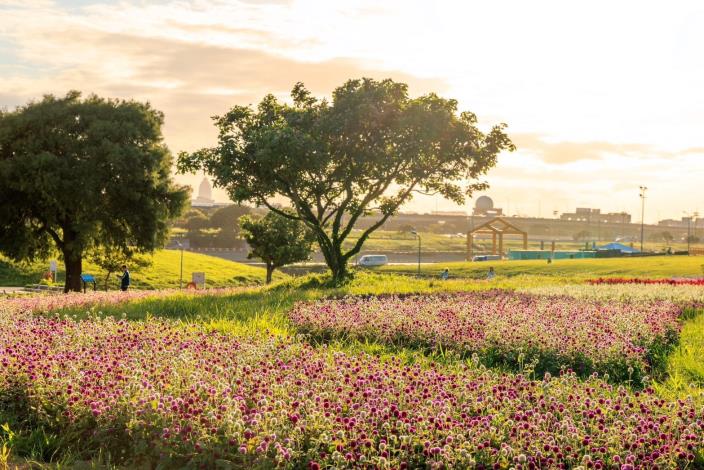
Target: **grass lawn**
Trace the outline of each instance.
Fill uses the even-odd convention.
[[[183,267],[184,283],[190,282],[192,272],[206,272],[206,283],[208,287],[222,287],[261,284],[265,282],[265,269],[234,262],[215,257],[185,251],[184,256]],[[171,250],[160,250],[153,255],[152,265],[147,268],[132,272],[132,280],[134,288],[149,289],[179,288],[181,251]],[[39,282],[43,274],[48,268],[48,262],[39,262],[27,265],[19,265],[11,262],[4,258],[0,258],[0,286],[22,286]],[[94,265],[86,261],[83,267],[83,272],[95,275],[99,282],[99,288],[103,286],[104,273]],[[119,281],[114,274],[109,284],[111,289],[118,289]],[[59,283],[66,277],[60,262],[58,275]],[[281,273],[275,273],[274,280],[282,280],[289,277]]]
[[[694,316],[685,323],[681,332],[679,345],[669,357],[667,372],[669,377],[658,386],[658,392],[665,396],[672,397],[681,397],[701,395],[704,389],[704,351],[704,314]]]
[[[654,256],[656,257],[555,260],[552,264],[547,264],[545,260],[470,262],[438,263],[421,265],[422,275],[437,276],[444,268],[448,268],[452,277],[483,278],[491,265],[498,275],[509,277],[524,275],[533,275],[557,278],[577,278],[581,279],[599,277],[656,277],[660,278],[679,277],[695,277],[704,275],[704,257],[670,256]],[[383,272],[413,274],[417,272],[417,265],[387,265],[376,270]]]

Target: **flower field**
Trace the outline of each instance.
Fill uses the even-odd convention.
[[[126,292],[118,291],[94,291],[85,294],[74,292],[58,295],[43,295],[16,297],[5,299],[0,299],[0,314],[13,315],[50,313],[67,309],[90,309],[94,307],[123,304],[145,299],[162,298],[177,296],[226,295],[235,292],[242,291],[242,288],[221,288],[217,289],[197,290],[192,291],[175,289],[151,290],[131,290]]]
[[[659,301],[672,302],[687,308],[701,308],[704,304],[704,286],[684,284],[675,285],[665,284],[644,284],[640,285],[626,284],[570,284],[557,286],[545,286],[521,288],[519,292],[536,295],[559,296],[567,296],[586,300],[604,302],[650,303]]]
[[[680,278],[666,279],[632,278],[601,278],[591,279],[586,282],[597,285],[604,284],[641,284],[645,285],[654,284],[661,284],[678,286],[683,285],[704,286],[704,278]]]
[[[704,415],[688,400],[664,402],[649,387],[637,393],[594,377],[581,380],[571,373],[534,381],[520,375],[498,373],[476,365],[410,365],[394,360],[312,347],[292,339],[242,340],[192,327],[183,330],[166,321],[128,322],[111,319],[76,321],[37,317],[0,316],[0,405],[13,409],[20,419],[50,431],[60,431],[65,442],[80,442],[84,452],[102,452],[127,465],[205,468],[231,468],[272,467],[320,469],[353,466],[384,468],[440,467],[551,468],[694,468],[703,464]]]
[[[394,345],[435,349],[450,348],[467,355],[477,354],[483,364],[517,367],[534,360],[537,372],[557,373],[565,366],[584,376],[596,371],[610,374],[612,379],[627,380],[643,376],[663,360],[670,346],[675,342],[680,326],[681,306],[666,301],[638,302],[607,302],[563,296],[543,296],[495,290],[481,293],[400,297],[354,298],[297,304],[290,314],[291,321],[301,330],[323,340],[334,338],[372,340]]]

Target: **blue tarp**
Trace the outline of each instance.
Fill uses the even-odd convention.
[[[614,242],[615,243],[610,243],[606,245],[599,247],[598,250],[617,250],[623,253],[638,253],[641,251],[639,250],[623,244]]]

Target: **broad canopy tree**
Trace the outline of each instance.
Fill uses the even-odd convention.
[[[94,95],[82,100],[79,92],[72,91],[62,98],[48,96],[12,111],[0,113],[0,251],[18,261],[45,257],[57,249],[62,255],[66,270],[65,291],[81,289],[82,260],[88,250],[97,246],[107,246],[125,252],[147,252],[163,245],[168,231],[168,221],[180,213],[189,194],[185,188],[175,186],[171,178],[172,158],[162,139],[163,114],[144,104],[132,101],[105,100]]]
[[[239,222],[244,237],[250,247],[249,258],[261,258],[266,264],[266,283],[269,284],[272,280],[273,271],[285,265],[308,260],[310,256],[314,239],[310,230],[301,221],[280,215],[276,212],[268,212],[264,217],[256,218],[247,215],[240,217]],[[283,210],[286,214],[295,215],[289,211]]]
[[[485,188],[487,183],[476,180],[495,165],[497,156],[502,150],[513,150],[514,146],[504,131],[505,124],[496,125],[486,134],[478,129],[476,116],[468,112],[458,113],[456,100],[442,98],[433,93],[415,98],[408,97],[407,85],[387,79],[381,81],[366,78],[348,81],[333,92],[331,101],[317,99],[299,82],[292,90],[292,104],[281,103],[272,95],[265,96],[256,109],[236,105],[227,114],[213,118],[219,132],[218,146],[179,155],[179,169],[183,172],[205,171],[213,176],[215,186],[225,188],[235,202],[247,201],[267,207],[282,216],[301,221],[312,230],[336,283],[345,280],[348,260],[359,252],[367,238],[416,193],[439,194],[460,204],[474,191]],[[377,221],[365,230],[350,249],[343,249],[343,243],[352,231],[359,218],[366,214],[377,214]],[[289,200],[296,214],[286,214],[273,201],[282,199]]]

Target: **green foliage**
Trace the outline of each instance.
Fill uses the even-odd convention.
[[[476,116],[470,112],[457,113],[457,101],[430,94],[416,98],[409,98],[406,85],[389,80],[378,81],[366,79],[350,80],[334,91],[332,101],[316,100],[300,82],[292,90],[293,105],[279,103],[273,95],[266,96],[255,109],[238,105],[214,120],[219,132],[218,146],[179,156],[179,169],[183,172],[205,171],[213,176],[215,185],[226,189],[235,202],[248,201],[265,206],[283,216],[303,221],[314,233],[335,281],[346,279],[348,260],[359,252],[366,239],[418,191],[436,193],[461,204],[473,190],[485,188],[486,184],[476,180],[495,164],[499,151],[515,149],[501,125],[495,126],[486,135],[478,129]],[[374,212],[378,220],[364,231],[352,248],[344,250],[343,245],[360,216]],[[286,214],[271,203],[278,196],[291,201],[296,214]],[[465,186],[458,181],[469,181]]]
[[[250,207],[234,204],[217,209],[210,218],[209,223],[210,227],[213,228],[220,229],[221,233],[231,234],[233,236],[237,236],[239,232],[239,227],[238,222],[239,218],[250,213]]]
[[[72,91],[62,98],[46,96],[41,100],[0,115],[0,247],[1,251],[15,260],[33,260],[47,257],[55,248],[62,253],[67,272],[65,290],[79,290],[83,255],[90,247],[108,245],[124,250],[134,246],[140,251],[151,251],[163,245],[167,235],[168,221],[180,213],[188,196],[187,189],[174,186],[170,174],[173,160],[162,139],[163,114],[144,104],[132,101],[105,100],[94,95],[82,100],[79,92]]]
[[[198,231],[209,227],[209,219],[204,215],[195,215],[189,218],[188,218],[185,224],[185,228],[190,232],[198,232]]]
[[[262,218],[254,218],[247,216],[242,216],[239,221],[244,237],[251,249],[248,258],[260,258],[265,262],[267,269],[267,283],[271,283],[271,277],[274,270],[288,264],[308,260],[312,251],[313,235],[306,225],[298,220],[280,215],[276,212],[270,212]]]
[[[103,270],[105,274],[104,281],[104,290],[108,290],[110,276],[114,273],[121,271],[123,265],[127,265],[130,270],[138,271],[150,266],[152,262],[151,258],[144,255],[140,255],[129,249],[125,250],[113,247],[103,245],[94,247],[89,254],[89,259],[93,265]]]

